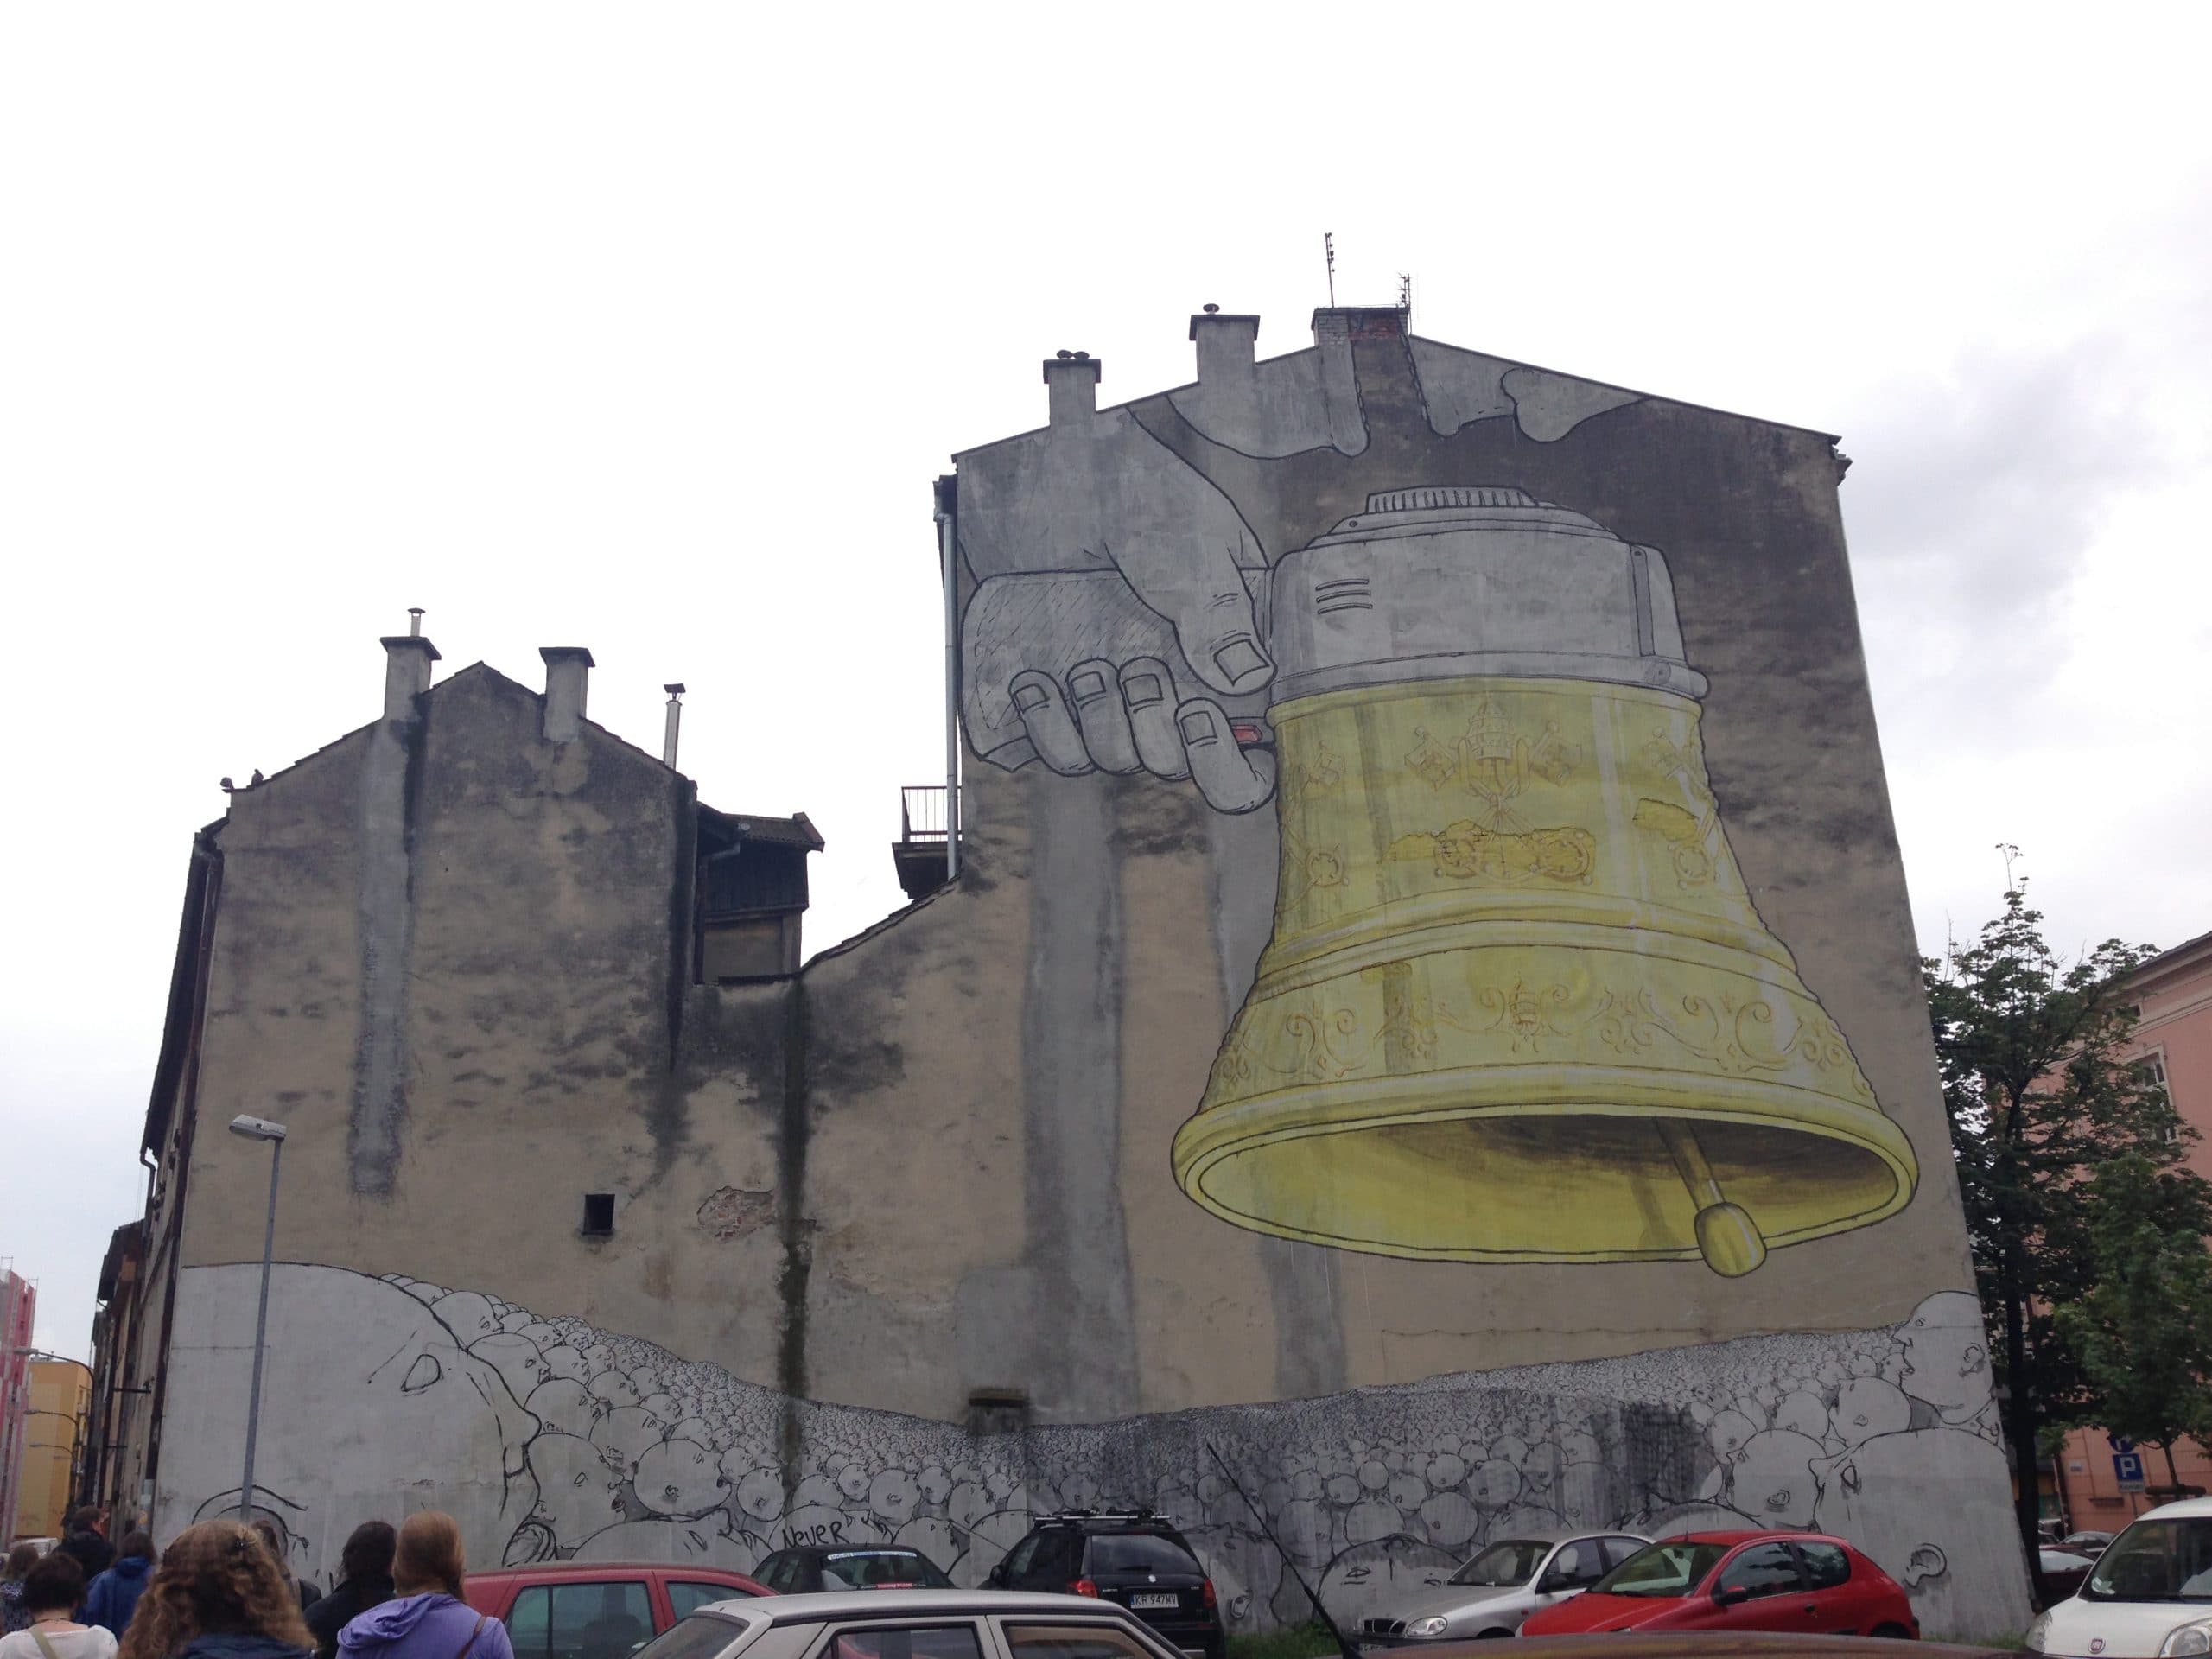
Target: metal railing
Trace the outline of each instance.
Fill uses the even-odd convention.
[[[901,843],[930,842],[943,843],[948,837],[947,787],[942,785],[901,786]]]

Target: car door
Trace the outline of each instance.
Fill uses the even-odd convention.
[[[518,1592],[505,1620],[517,1659],[624,1659],[655,1635],[653,1605],[645,1577],[611,1575],[603,1579],[577,1579],[525,1586]]]
[[[1598,1539],[1586,1537],[1561,1542],[1548,1559],[1535,1581],[1531,1611],[1557,1605],[1593,1585],[1607,1571]]]
[[[1802,1567],[1809,1611],[1806,1629],[1815,1634],[1863,1635],[1871,1631],[1865,1599],[1853,1581],[1850,1558],[1840,1546],[1808,1540],[1793,1545]]]
[[[1711,1629],[1802,1634],[1812,1630],[1813,1605],[1805,1592],[1796,1557],[1788,1543],[1779,1542],[1747,1544],[1726,1560],[1713,1575],[1710,1594],[1716,1611]]]
[[[1008,1659],[1160,1659],[1138,1637],[1103,1622],[1043,1620],[1034,1616],[1014,1615],[995,1622]]]
[[[981,1632],[974,1620],[908,1620],[898,1621],[841,1621],[827,1629],[806,1659],[986,1659]]]

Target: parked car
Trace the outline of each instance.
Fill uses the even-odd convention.
[[[2113,1659],[2182,1659],[2187,1656],[2212,1655],[2212,1498],[2196,1498],[2165,1504],[2145,1512],[2100,1554],[2075,1596],[2056,1603],[2030,1624],[2025,1646],[2041,1653]]]
[[[1176,1649],[1155,1629],[1105,1598],[991,1592],[879,1590],[765,1598],[703,1605],[643,1650],[637,1659],[1179,1659]]]
[[[1144,1511],[1106,1513],[1077,1511],[1040,1517],[990,1573],[988,1587],[1019,1591],[1068,1592],[1124,1606],[1182,1652],[1224,1659],[1227,1642],[1213,1584],[1183,1535],[1165,1519]]]
[[[2094,1566],[2094,1555],[2045,1545],[2039,1549],[2039,1565],[2044,1585],[2054,1600],[2075,1594]]]
[[[771,1592],[781,1594],[819,1592],[867,1589],[954,1588],[950,1578],[920,1551],[903,1547],[853,1548],[809,1547],[787,1548],[775,1552],[761,1562],[753,1574]]]
[[[505,1623],[517,1659],[622,1659],[702,1605],[768,1594],[766,1586],[752,1577],[705,1566],[569,1560],[469,1573],[465,1584],[468,1605]]]
[[[1383,1615],[1367,1617],[1351,1639],[1364,1649],[1445,1640],[1511,1637],[1518,1633],[1526,1617],[1591,1586],[1649,1543],[1649,1540],[1626,1533],[1541,1533],[1492,1542],[1458,1569],[1444,1586],[1419,1591]]]
[[[2087,1529],[2071,1532],[2057,1541],[2060,1548],[2088,1554],[2094,1558],[2113,1542],[2117,1535],[2108,1531]]]
[[[1531,1616],[1522,1626],[1524,1636],[1635,1630],[1767,1631],[1801,1636],[1867,1636],[1916,1639],[1920,1629],[1904,1591],[1870,1559],[1840,1539],[1810,1532],[1732,1531],[1693,1533],[1649,1544],[1579,1596]]]

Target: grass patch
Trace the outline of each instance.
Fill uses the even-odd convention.
[[[1325,1629],[1316,1623],[1252,1634],[1230,1633],[1227,1642],[1228,1659],[1319,1659],[1339,1653],[1338,1644]]]

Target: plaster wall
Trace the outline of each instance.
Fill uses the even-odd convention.
[[[745,1563],[786,1537],[912,1535],[978,1576],[1042,1503],[1114,1497],[1187,1507],[1254,1624],[1296,1616],[1203,1452],[1230,1440],[1261,1503],[1355,1606],[1379,1577],[1436,1572],[1503,1526],[1834,1523],[1913,1581],[1935,1631],[1997,1633],[2023,1622],[2024,1580],[2001,1546],[2004,1480],[1930,1046],[1856,629],[1830,440],[1408,340],[1400,316],[1323,313],[1313,351],[1257,364],[1202,337],[1212,383],[1099,410],[1094,364],[1051,365],[1052,425],[959,457],[966,819],[961,882],[773,983],[692,983],[693,798],[687,780],[584,720],[547,734],[543,698],[480,665],[232,800],[196,1096],[159,1500],[171,1529],[230,1490],[243,1274],[258,1255],[268,1154],[220,1130],[240,1110],[288,1122],[267,1448],[274,1504],[314,1567],[390,1491],[462,1514],[477,1560],[626,1553]],[[1274,1145],[1326,1136],[1314,1173],[1262,1179],[1245,1215],[1206,1189],[1188,1136],[1268,1113]],[[1388,1116],[1360,1106],[1427,1090],[1434,1107],[1398,1183],[1348,1194]],[[1715,1249],[1689,1227],[1700,1179],[1741,1199],[1757,1251]],[[969,1396],[988,1389],[1027,1397],[1024,1436],[969,1437]],[[1676,1150],[1651,1119],[1695,1124],[1713,1167]],[[615,1195],[613,1233],[582,1234],[583,1194]],[[1376,543],[1350,533],[1373,514],[1421,527]],[[1672,1106],[1599,1094],[1621,1072]],[[1847,1154],[1874,1173],[1830,1203]],[[1347,1203],[1378,1231],[1347,1241]]]

